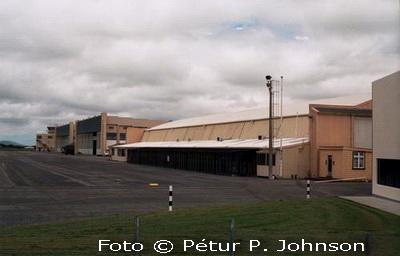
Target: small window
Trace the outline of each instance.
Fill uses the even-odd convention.
[[[112,148],[112,155],[115,155],[115,150],[116,149]]]
[[[37,135],[37,139],[42,139],[42,136],[41,135]]]
[[[377,159],[377,177],[378,184],[392,187],[400,189],[400,160],[398,159]]]
[[[116,140],[117,134],[115,133],[107,133],[107,140]]]
[[[52,136],[48,136],[48,139],[52,139],[54,137]]]
[[[269,154],[257,154],[257,165],[268,165],[269,163]],[[275,165],[275,160],[276,154],[273,154],[273,159],[272,163],[274,167]]]
[[[126,133],[120,133],[120,140],[126,140]]]
[[[365,168],[365,152],[359,151],[354,151],[353,154],[353,169],[358,170],[364,170]]]

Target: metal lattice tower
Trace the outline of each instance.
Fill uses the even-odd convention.
[[[275,80],[273,80],[273,105],[272,103],[273,109],[273,137],[276,138],[280,138],[282,137],[281,130],[283,121],[282,104],[282,88],[283,90],[282,82],[282,78],[281,81]],[[274,148],[276,147],[274,144]]]

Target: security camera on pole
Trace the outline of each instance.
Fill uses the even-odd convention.
[[[267,82],[266,85],[268,87],[269,91],[269,148],[268,159],[269,179],[273,179],[273,130],[273,95],[272,76],[268,75],[266,77]]]

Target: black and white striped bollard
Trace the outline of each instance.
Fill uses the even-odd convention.
[[[169,187],[169,211],[172,211],[173,195],[173,187],[171,184]]]
[[[307,183],[307,199],[310,199],[310,181],[308,178]]]

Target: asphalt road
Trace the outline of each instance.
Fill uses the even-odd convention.
[[[208,207],[241,204],[269,200],[279,200],[305,198],[306,194],[306,184],[304,180],[271,180],[254,177],[232,177],[138,165],[110,161],[107,157],[85,156],[66,156],[58,153],[38,152],[0,152],[0,226],[16,225],[46,221],[59,220],[125,212],[136,213],[168,210],[168,185],[174,185],[174,209],[197,207]],[[354,196],[371,194],[371,183],[347,183],[311,184],[312,198],[332,196]],[[159,187],[154,188],[149,187],[148,183],[158,183]]]

